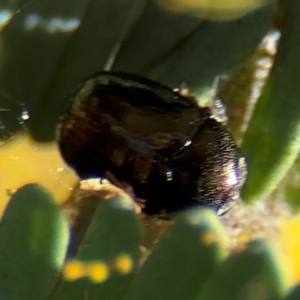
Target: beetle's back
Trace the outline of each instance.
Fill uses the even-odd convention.
[[[78,174],[81,178],[105,177],[121,188],[132,187],[136,196],[145,200],[144,212],[150,214],[177,211],[189,205],[198,204],[210,205],[218,208],[236,195],[245,179],[245,163],[232,137],[225,127],[212,118],[205,109],[198,106],[195,101],[153,81],[135,75],[120,73],[102,72],[91,77],[81,85],[70,100],[68,108],[58,127],[58,142],[63,158]]]
[[[197,105],[171,90],[152,81],[133,75],[120,76],[123,73],[101,73],[94,76],[82,84],[71,99],[67,112],[62,118],[59,128],[59,145],[63,156],[67,163],[71,165],[82,178],[94,176],[102,176],[106,171],[110,171],[121,180],[139,181],[144,182],[163,173],[160,166],[154,165],[172,155],[189,143],[203,122],[202,112]]]

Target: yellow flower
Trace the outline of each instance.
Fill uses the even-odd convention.
[[[287,267],[290,271],[292,284],[300,283],[300,217],[297,216],[282,224],[280,228],[279,241],[281,247],[284,255],[286,259]]]
[[[68,168],[61,157],[55,142],[47,143],[38,143],[34,141],[26,134],[21,134],[9,140],[0,144],[0,219],[10,197],[17,189],[26,184],[31,183],[38,183],[42,185],[55,195],[58,204],[63,204],[69,197],[75,185],[78,181],[78,178],[73,171]]]

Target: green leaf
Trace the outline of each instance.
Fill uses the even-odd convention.
[[[255,110],[253,118],[245,135],[242,147],[248,161],[249,169],[248,179],[244,188],[243,197],[246,201],[252,201],[256,199],[264,197],[274,190],[294,162],[298,155],[300,147],[300,86],[298,82],[300,77],[300,62],[299,58],[300,48],[300,2],[296,0],[290,0],[288,6],[282,30],[282,36],[274,65],[261,97]]]
[[[65,102],[70,93],[82,79],[94,72],[101,70],[105,67],[106,62],[113,51],[122,41],[143,8],[144,0],[85,0],[79,1],[39,0],[31,1],[20,8],[2,34],[7,51],[4,63],[0,70],[0,76],[1,90],[6,93],[0,98],[11,111],[17,113],[20,109],[15,101],[24,103],[31,114],[30,126],[34,137],[42,141],[54,139],[55,127],[59,117],[63,110]]]
[[[274,299],[279,299],[283,291],[283,284],[280,277],[280,271],[273,252],[269,246],[264,242],[251,242],[245,250],[239,253],[234,254],[219,267],[208,283],[200,294],[198,299],[213,300],[257,300]]]
[[[13,14],[11,21],[5,28],[1,34],[6,49],[4,62],[1,66],[0,74],[1,90],[1,108],[5,108],[10,109],[11,113],[18,115],[20,111],[20,105],[17,103],[25,103],[27,109],[31,115],[36,112],[40,97],[55,71],[62,52],[63,52],[72,36],[74,30],[60,30],[59,27],[71,28],[73,26],[75,30],[83,16],[89,1],[85,0],[74,2],[70,5],[66,5],[65,1],[55,0],[51,1],[45,0],[38,1],[9,1],[12,3],[22,2],[22,5],[9,5],[5,8],[7,12]],[[7,126],[11,126],[11,122],[7,122]]]
[[[0,224],[0,298],[9,300],[44,299],[49,295],[55,284],[66,254],[69,232],[67,221],[55,203],[51,195],[42,187],[36,184],[28,184],[17,191],[12,197],[6,209]]]
[[[299,184],[300,168],[300,159],[299,155],[294,164],[280,183],[276,189],[274,194],[280,199],[281,198],[285,199],[286,202],[290,204],[290,206],[294,211],[295,213],[300,211],[300,188]]]
[[[204,283],[207,281],[226,253],[224,245],[228,238],[226,233],[215,213],[207,209],[203,210],[195,208],[184,213],[175,220],[174,224],[167,229],[145,262],[142,268],[136,277],[125,299],[128,300],[142,299],[146,300],[151,299],[159,300],[172,299],[172,300],[193,299],[199,292]]]
[[[286,298],[286,300],[300,300],[300,285],[295,286],[292,290],[291,290]]]
[[[115,196],[103,202],[96,211],[86,234],[73,261],[81,264],[86,267],[91,266],[91,268],[100,266],[107,270],[107,274],[103,274],[101,278],[95,278],[89,273],[76,280],[67,280],[63,281],[54,298],[63,300],[67,299],[82,300],[85,296],[89,299],[122,299],[137,268],[140,255],[141,234],[139,221],[136,214],[133,202],[129,197],[121,196]],[[129,269],[123,273],[117,267],[117,261],[123,258],[127,259]],[[100,271],[99,276],[101,277]]]
[[[115,69],[130,70],[148,76],[172,87],[178,87],[182,82],[186,82],[192,93],[201,98],[201,94],[211,87],[216,76],[226,74],[251,55],[257,47],[263,36],[271,26],[276,9],[276,1],[270,1],[267,5],[235,20],[219,22],[197,18],[182,14],[166,14],[160,15],[152,8],[139,23],[130,42],[125,57],[120,52],[120,58],[116,63]],[[182,27],[186,28],[186,24],[191,27],[185,36],[178,35],[176,41],[172,35],[173,31],[177,33],[177,28]],[[157,13],[159,21],[162,17],[163,21],[153,23],[153,19],[157,20]],[[145,32],[151,32],[150,38]],[[152,58],[154,51],[156,56]],[[190,24],[195,24],[193,28]]]
[[[218,22],[201,19],[187,13],[173,13],[165,11],[153,1],[137,0],[85,0],[76,2],[56,0],[29,1],[15,16],[3,32],[3,39],[7,50],[4,64],[0,70],[0,84],[6,95],[2,100],[7,108],[17,114],[20,109],[11,98],[25,103],[31,114],[29,122],[31,133],[36,140],[45,141],[53,140],[55,135],[55,127],[60,116],[63,112],[66,100],[78,83],[88,76],[107,67],[109,62],[116,62],[112,69],[142,74],[150,77],[175,88],[183,82],[187,82],[190,90],[198,95],[210,87],[216,76],[229,72],[253,53],[263,36],[271,26],[276,8],[276,1],[272,0],[265,6],[250,13],[234,21]]]

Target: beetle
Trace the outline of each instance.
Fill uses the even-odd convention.
[[[80,84],[68,101],[66,112],[62,117],[57,128],[57,140],[61,154],[66,163],[74,169],[81,179],[98,177],[105,178],[126,191],[133,191],[135,201],[142,199],[142,209],[145,214],[167,218],[188,207],[201,205],[213,207],[220,215],[226,212],[237,197],[245,180],[247,171],[245,160],[228,130],[214,115],[209,107],[200,107],[192,96],[180,93],[152,80],[130,73],[102,71],[92,75]]]

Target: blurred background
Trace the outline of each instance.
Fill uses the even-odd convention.
[[[158,285],[170,277],[169,289],[162,289],[167,296],[173,291],[172,299],[181,299],[174,288],[176,278],[183,282],[199,276],[205,281],[208,276],[201,268],[208,260],[212,265],[205,265],[211,273],[217,258],[231,247],[240,252],[221,263],[207,290],[201,293],[215,300],[219,291],[227,288],[235,292],[224,299],[283,299],[269,296],[274,292],[282,293],[284,271],[269,258],[276,256],[265,242],[252,243],[244,249],[248,240],[273,237],[288,258],[292,276],[289,285],[300,282],[300,220],[299,216],[300,198],[300,58],[300,0],[294,0],[6,0],[0,0],[0,217],[7,207],[0,228],[0,265],[0,299],[40,299],[57,287],[57,277],[64,272],[67,293],[54,299],[83,299],[82,292],[87,288],[105,288],[100,292],[112,299],[122,299],[142,260],[140,222],[133,207],[128,218],[127,211],[133,201],[117,196],[107,202],[91,217],[95,210],[86,212],[87,225],[80,233],[92,247],[81,247],[79,258],[95,258],[105,261],[103,273],[92,272],[94,265],[87,271],[87,265],[70,265],[69,273],[65,271],[64,264],[69,247],[70,221],[56,203],[63,205],[71,199],[79,199],[79,178],[62,161],[55,142],[56,127],[70,95],[79,83],[92,74],[102,70],[114,70],[135,73],[148,77],[174,88],[184,84],[198,100],[200,105],[209,105],[215,96],[224,103],[228,120],[227,126],[245,155],[248,166],[248,178],[242,193],[242,201],[222,221],[211,213],[203,212],[193,214],[193,222],[183,216],[169,231],[172,238],[169,247],[163,238],[159,247],[164,250],[148,263],[149,277],[138,276],[129,299],[147,299],[139,296],[139,287],[144,284],[144,295],[152,299],[152,280]],[[106,268],[113,272],[121,273],[123,265],[117,270],[117,259],[127,264],[129,277],[118,274],[118,280],[105,273]],[[165,269],[168,276],[157,277],[157,272],[168,253],[174,253]],[[36,279],[45,280],[40,274],[52,276],[46,287],[36,292],[43,284],[35,284]],[[5,298],[2,289],[14,294],[17,285],[19,298]],[[241,274],[260,274],[243,282]],[[40,185],[23,186],[29,183],[39,183],[53,194],[48,194]],[[290,300],[299,298],[299,285],[297,295],[284,298]],[[86,278],[77,285],[76,275]],[[180,266],[181,271],[173,272],[173,265]],[[36,266],[31,276],[27,276],[31,266]],[[118,256],[125,248],[127,256]],[[99,278],[109,284],[99,285]],[[160,289],[154,289],[159,295],[163,295]],[[219,284],[223,284],[222,289],[215,289]],[[183,293],[193,293],[191,288]],[[221,225],[226,223],[227,231]],[[236,292],[240,298],[233,298]]]
[[[49,141],[54,139],[54,129],[68,97],[77,84],[86,77],[99,70],[110,69],[137,73],[151,78],[175,88],[184,82],[192,92],[202,97],[204,92],[211,87],[216,76],[229,76],[256,51],[263,38],[274,25],[274,19],[278,10],[277,0],[210,1],[164,0],[83,0],[78,2],[70,0],[2,0],[0,4],[0,104],[2,122],[9,131],[15,131],[19,125],[15,116],[26,122],[26,126],[36,141]]]

